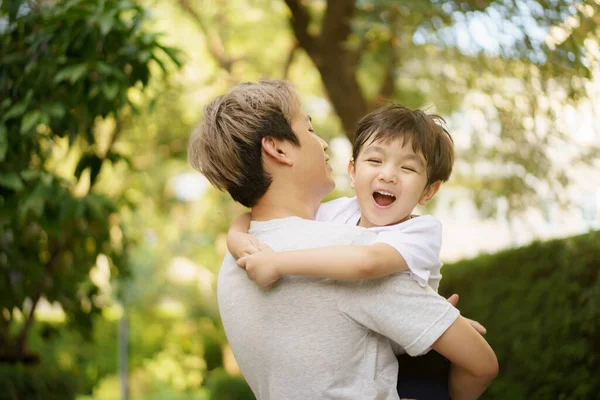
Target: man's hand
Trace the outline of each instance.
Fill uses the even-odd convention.
[[[241,257],[237,262],[238,266],[246,270],[248,277],[258,285],[263,288],[269,287],[279,279],[280,275],[277,269],[276,260],[276,252],[265,244],[260,244],[258,247],[258,252]]]
[[[465,318],[467,321],[476,331],[482,335],[485,335],[487,332],[486,328],[478,322],[470,319],[469,318]],[[456,307],[457,304],[459,299],[459,295],[457,294],[453,294],[447,299],[449,303]]]

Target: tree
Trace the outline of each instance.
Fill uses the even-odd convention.
[[[340,0],[318,1],[284,0],[287,11],[278,15],[289,20],[290,55],[280,60],[284,78],[299,51],[305,53],[319,72],[323,88],[348,138],[352,140],[356,120],[386,99],[416,107],[434,103],[438,111],[447,115],[466,109],[483,114],[485,121],[483,126],[468,133],[468,144],[460,153],[455,176],[458,184],[472,189],[473,198],[484,213],[494,212],[497,199],[504,196],[511,210],[520,211],[549,197],[561,200],[560,192],[571,182],[565,168],[554,163],[548,150],[575,146],[575,155],[567,165],[588,163],[600,154],[597,146],[583,149],[572,141],[560,120],[565,105],[576,106],[593,94],[589,83],[600,67],[597,53],[594,49],[599,39],[600,6],[598,2],[563,0],[506,1],[452,0],[407,1],[379,0],[368,1]],[[241,79],[235,64],[252,64],[260,56],[232,52],[233,45],[228,40],[234,31],[233,23],[224,17],[232,6],[219,1],[210,8],[200,6],[201,1],[178,0],[180,7],[198,27],[207,40],[207,50],[233,83]],[[265,14],[277,13],[274,1],[260,3]]]
[[[0,204],[2,211],[0,225],[0,361],[37,361],[37,355],[28,354],[27,337],[35,318],[36,307],[43,297],[62,306],[69,321],[84,332],[89,331],[93,315],[104,305],[97,299],[98,288],[88,274],[101,254],[109,261],[111,277],[127,275],[127,233],[122,230],[118,214],[124,198],[112,198],[96,189],[97,178],[106,164],[128,161],[114,149],[125,120],[137,107],[131,99],[132,92],[142,93],[149,81],[155,64],[166,73],[168,65],[179,64],[175,50],[161,45],[158,34],[147,32],[143,26],[147,16],[142,8],[126,0],[72,0],[48,5],[41,1],[10,1],[1,3],[0,20],[5,23],[0,35]],[[98,129],[101,121],[113,121],[112,129]],[[76,164],[68,162],[78,157]]]

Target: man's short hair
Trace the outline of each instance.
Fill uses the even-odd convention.
[[[397,104],[392,104],[376,110],[363,117],[358,123],[353,149],[353,157],[355,161],[364,145],[373,141],[411,140],[413,151],[422,153],[427,163],[427,186],[437,181],[447,181],[450,176],[454,161],[454,146],[453,141],[445,126],[445,120],[438,115],[430,114],[418,109],[413,109]]]
[[[291,126],[292,120],[300,110],[300,102],[297,92],[291,83],[281,80],[265,80],[257,83],[249,82],[238,84],[227,93],[210,102],[204,109],[204,118],[191,135],[188,150],[188,159],[193,168],[202,173],[212,185],[219,189],[228,191],[234,200],[248,207],[253,207],[267,191],[272,179],[264,170],[262,162],[262,149],[261,140],[265,137],[271,137],[282,140],[286,140],[299,147],[300,143]]]

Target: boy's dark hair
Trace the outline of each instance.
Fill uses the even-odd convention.
[[[292,119],[300,110],[300,102],[294,87],[288,81],[273,80],[254,83],[242,83],[233,88],[226,94],[215,99],[205,107],[203,120],[191,135],[188,151],[188,158],[191,165],[205,176],[214,187],[228,191],[234,200],[248,207],[253,207],[266,192],[273,179],[264,170],[262,162],[262,138],[269,136],[290,142],[299,147],[300,141],[291,128]]]
[[[376,141],[388,141],[397,139],[408,140],[412,142],[413,151],[422,153],[427,163],[427,186],[437,181],[447,181],[450,176],[454,161],[454,146],[453,141],[445,126],[445,120],[438,115],[426,113],[418,109],[413,109],[397,104],[392,104],[376,110],[366,115],[358,122],[353,149],[353,159],[356,161],[364,145]]]

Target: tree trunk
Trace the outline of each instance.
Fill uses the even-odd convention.
[[[353,141],[356,127],[356,122],[369,111],[363,94],[356,79],[356,69],[352,63],[348,54],[342,54],[325,49],[321,57],[317,58],[311,56],[320,73],[321,77],[329,98],[340,120],[345,133],[351,141]]]
[[[350,23],[354,10],[355,5],[353,0],[342,0],[328,1],[323,21],[320,36],[314,36],[309,32],[310,16],[299,0],[285,0],[292,15],[290,23],[299,45],[304,49],[319,71],[324,86],[335,111],[340,118],[342,126],[347,136],[352,140],[357,120],[367,112],[367,103],[356,79],[356,69],[360,54],[345,47],[347,39],[351,32]]]

